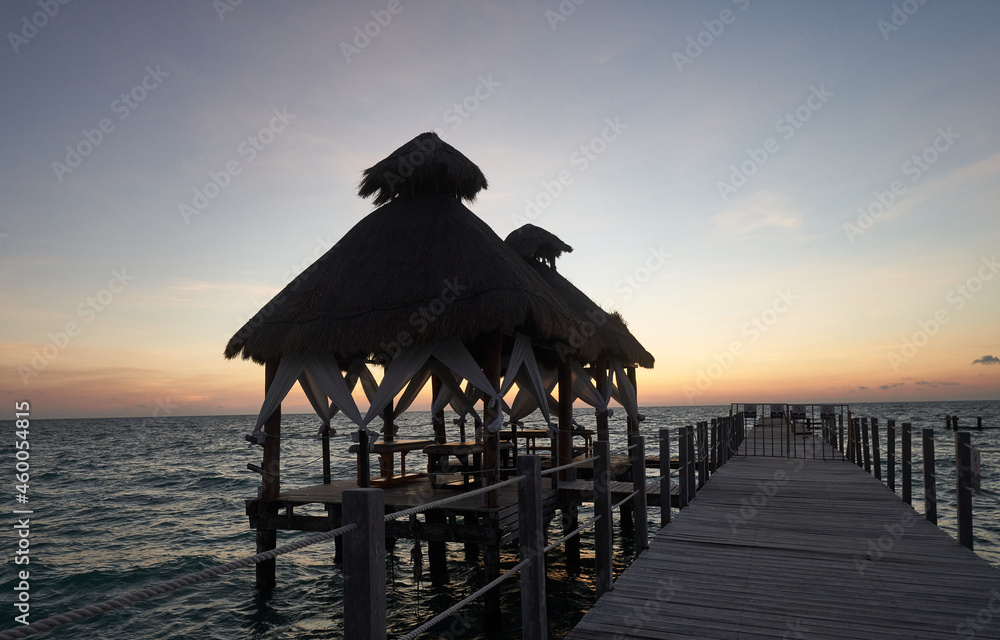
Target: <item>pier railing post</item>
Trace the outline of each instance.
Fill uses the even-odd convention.
[[[707,448],[706,444],[708,423],[704,421],[697,423],[696,432],[697,450],[695,454],[697,473],[697,485],[698,491],[705,486],[708,467],[707,462]]]
[[[695,441],[694,428],[690,425],[686,426],[687,434],[687,466],[686,470],[688,477],[688,503],[695,498],[697,489],[696,476],[695,472],[696,460]]]
[[[648,547],[648,525],[645,462],[644,436],[638,435],[632,440],[636,447],[631,450],[632,455],[633,489],[636,493],[633,499],[634,511],[634,530],[637,554]]]
[[[686,427],[682,427],[677,429],[678,441],[678,456],[679,460],[678,465],[679,493],[679,508],[682,509],[688,505],[688,479],[687,468],[688,458],[687,435],[688,432]]]
[[[545,543],[541,491],[541,461],[538,455],[522,455],[517,457],[518,475],[527,476],[518,483],[519,537],[521,559],[529,561],[521,568],[520,576],[522,619],[522,631],[524,640],[543,640],[547,639],[546,576],[544,549]],[[598,441],[595,445],[607,447],[607,442]],[[598,476],[595,472],[595,490]]]
[[[612,510],[610,490],[610,443],[605,440],[594,442],[594,450],[597,457],[594,468],[594,515],[599,518],[595,524],[595,558],[596,590],[598,599],[613,587],[612,561],[613,549],[613,533]],[[543,640],[546,636],[542,634],[538,640]],[[543,572],[541,578],[544,582],[545,577]]]
[[[862,448],[864,467],[865,471],[870,474],[872,470],[871,465],[871,459],[869,435],[869,419],[864,416],[861,420]]]
[[[923,465],[924,499],[926,519],[937,525],[937,511],[935,465],[935,456],[933,434],[933,428],[923,428],[922,433]]]
[[[973,523],[971,486],[972,482],[972,461],[971,434],[967,432],[956,432],[956,481],[958,538],[960,543],[968,549],[973,550]]]
[[[718,466],[718,459],[717,455],[718,451],[718,436],[719,422],[715,417],[711,421],[709,436],[709,462],[708,469],[710,474],[714,474],[717,470]]]
[[[847,454],[844,446],[844,417],[842,413],[838,417],[838,441],[837,446],[842,454]]]
[[[871,420],[871,427],[872,447],[874,474],[876,479],[882,480],[881,459],[878,426],[878,419],[873,417]]]
[[[343,521],[346,525],[357,521],[358,527],[344,535],[345,548],[343,568],[344,576],[344,637],[361,640],[382,640],[386,639],[385,549],[384,495],[382,489],[361,488],[343,491]]]
[[[902,425],[902,499],[908,504],[912,504],[912,424],[905,421]]]
[[[669,430],[660,428],[659,431],[659,448],[660,454],[659,461],[660,483],[660,498],[661,528],[669,524],[671,517],[671,495],[670,472],[670,445]]]
[[[896,452],[896,447],[895,443],[896,435],[895,420],[887,419],[887,448],[886,473],[887,487],[895,494],[896,486],[895,478],[896,472],[896,462],[895,458]]]

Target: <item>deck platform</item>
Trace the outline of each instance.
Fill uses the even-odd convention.
[[[574,640],[648,638],[838,638],[863,639],[1000,638],[1000,572],[924,518],[863,470],[846,461],[753,456],[734,458],[714,475],[689,506],[680,512],[566,637]]]

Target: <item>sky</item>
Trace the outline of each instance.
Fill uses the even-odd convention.
[[[1000,225],[996,203],[1000,200],[1000,5],[994,2],[709,0],[602,3],[593,0],[264,2],[260,0],[85,2],[25,1],[0,4],[0,106],[0,400],[12,415],[15,402],[30,401],[34,417],[256,414],[264,395],[261,366],[222,358],[226,341],[267,301],[374,208],[355,194],[361,172],[419,133],[433,130],[480,166],[491,184],[470,207],[502,237],[527,221],[549,230],[575,248],[559,260],[559,271],[608,310],[619,310],[657,363],[639,372],[640,405],[748,403],[1000,399]],[[288,399],[286,410],[309,410],[301,394]]]

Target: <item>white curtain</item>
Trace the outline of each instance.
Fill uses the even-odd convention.
[[[460,377],[464,378],[489,397],[488,406],[496,408],[497,418],[490,424],[485,426],[490,433],[498,432],[502,425],[502,412],[500,408],[500,396],[492,386],[480,367],[462,343],[456,339],[447,339],[436,344],[433,353],[434,357]]]
[[[616,398],[623,406],[630,417],[638,423],[640,419],[638,412],[636,391],[631,382],[627,377],[621,364],[617,359],[611,360],[615,376],[615,381],[618,392]]]
[[[540,406],[547,425],[551,423],[548,403],[542,400],[548,396],[548,392],[545,388],[531,345],[530,339],[525,335],[518,333],[515,337],[515,341],[507,368],[507,373],[499,394],[501,398],[508,392],[516,380],[520,380],[519,385],[519,394],[522,389],[534,395],[537,401],[536,406]],[[511,420],[518,422],[522,416],[514,418],[512,409],[507,412],[511,414]],[[526,387],[522,385],[525,380],[525,375],[518,376],[519,373],[525,374],[529,383]]]
[[[252,434],[258,444],[263,444],[265,440],[265,435],[262,431],[263,425],[278,407],[293,385],[306,365],[307,357],[300,355],[286,355],[281,358],[274,377],[265,397]]]

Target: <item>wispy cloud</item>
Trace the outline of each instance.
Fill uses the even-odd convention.
[[[932,381],[920,380],[913,383],[914,385],[923,387],[927,387],[952,386],[958,385],[961,383],[954,381]]]
[[[1000,358],[992,355],[985,355],[973,361],[972,365],[978,364],[989,365],[993,365],[1000,364]]]
[[[907,385],[903,382],[896,382],[898,383],[886,384],[882,384],[879,388],[883,390],[887,390],[898,387]]]
[[[803,215],[801,211],[794,210],[787,198],[777,194],[768,192],[757,192],[745,198],[736,199],[729,207],[712,217],[712,223],[721,230],[734,235],[744,235],[767,229],[796,230],[803,226]]]

